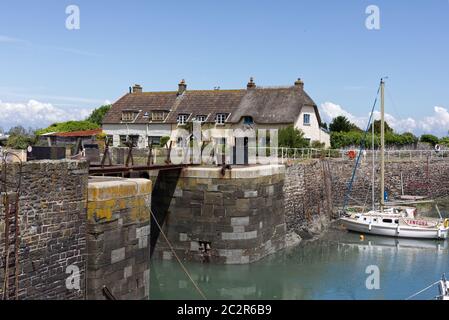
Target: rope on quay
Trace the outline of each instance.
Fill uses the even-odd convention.
[[[405,300],[409,300],[424,292],[428,290],[439,283],[441,281],[436,281],[436,282],[421,290],[405,299]]]
[[[173,247],[159,224],[154,214],[151,209],[149,209],[152,216],[160,232],[163,236],[175,257],[182,268],[198,292],[202,297],[204,300],[208,300],[204,294],[192,277],[178,256],[175,251]]]

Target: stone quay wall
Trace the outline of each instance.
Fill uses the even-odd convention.
[[[285,208],[286,224],[289,232],[295,232],[303,238],[307,238],[312,237],[311,232],[319,232],[323,229],[333,210],[331,175],[328,161],[311,160],[286,166],[285,182],[283,189],[285,197]]]
[[[105,285],[116,298],[128,300],[149,299],[150,225],[151,181],[146,179],[128,179],[96,177],[89,182],[87,212],[88,217],[87,236],[88,257],[87,262],[87,299],[106,299],[102,291]]]
[[[168,210],[167,216],[163,225],[163,231],[173,246],[177,255],[183,259],[228,264],[244,264],[253,262],[284,248],[286,231],[284,212],[284,200],[283,189],[285,169],[283,165],[269,165],[256,167],[234,168],[227,170],[223,178],[218,167],[209,168],[201,167],[184,169],[179,180]],[[172,252],[160,234],[153,257],[165,259],[174,259]],[[209,245],[210,249],[204,255],[204,245]]]
[[[49,161],[27,162],[23,163],[21,189],[19,203],[20,248],[19,257],[19,299],[83,299],[85,289],[86,263],[86,208],[88,173],[87,163],[83,162],[66,160],[62,161]],[[5,215],[3,202],[0,206],[0,255],[1,259],[0,268],[0,297],[2,294],[4,276],[5,222]],[[6,172],[8,182],[16,184],[20,175],[19,163],[7,164]],[[79,288],[67,289],[66,280],[70,275],[78,276],[71,271],[79,269]],[[5,172],[1,172],[2,179]]]
[[[449,196],[449,160],[435,158],[410,161],[396,161],[386,162],[385,167],[385,188],[390,199],[394,199],[402,194],[402,186],[406,195],[412,195],[427,196],[431,198],[443,198]],[[369,206],[372,202],[372,179],[373,173],[371,159],[367,159],[361,163],[357,171],[351,196],[355,200],[351,200],[350,204],[354,205],[367,202]],[[344,198],[355,161],[341,161],[336,160],[331,162],[333,200],[335,205],[342,207]],[[375,199],[378,200],[380,196],[380,169],[378,163],[375,166]],[[402,185],[401,182],[401,173],[402,175]]]
[[[102,289],[105,285],[117,299],[149,299],[149,250],[151,190],[151,181],[146,179],[94,178],[89,179],[87,162],[83,161],[62,160],[58,161],[25,161],[22,168],[22,178],[19,201],[19,215],[20,237],[18,299],[49,299],[53,300],[82,299],[105,299]],[[5,208],[1,200],[0,207],[0,296],[3,297],[5,234]],[[9,197],[13,199],[13,191],[20,175],[20,163],[10,163],[0,174],[2,180],[6,171]],[[0,198],[5,199],[4,192]]]
[[[319,232],[327,224],[327,220],[336,215],[337,211],[342,208],[345,196],[356,160],[318,159],[296,163],[287,164],[284,187],[285,201],[285,210],[287,229],[307,237],[310,232]],[[449,196],[449,160],[435,158],[434,159],[387,161],[385,165],[385,187],[390,199],[396,198],[402,194],[402,188],[405,195],[414,195],[427,196],[431,198],[443,198]],[[363,159],[357,171],[348,205],[372,205],[372,179],[373,173],[371,159]],[[379,183],[380,175],[379,163],[375,164],[375,198],[377,202],[380,195]]]

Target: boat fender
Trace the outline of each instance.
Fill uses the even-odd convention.
[[[444,226],[445,228],[449,228],[449,219],[445,219],[444,222]]]
[[[369,227],[369,231],[373,230],[372,229],[372,224],[370,222]]]
[[[400,226],[398,226],[397,229],[397,234],[401,233],[400,232]]]

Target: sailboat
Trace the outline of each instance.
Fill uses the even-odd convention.
[[[370,234],[400,238],[433,239],[447,239],[449,234],[449,219],[443,219],[439,211],[440,218],[418,217],[416,208],[403,203],[397,204],[386,204],[385,199],[385,131],[384,108],[384,100],[385,80],[381,79],[380,87],[381,99],[381,129],[380,184],[380,205],[376,208],[373,201],[373,209],[367,212],[357,209],[351,212],[346,209],[346,203],[342,214],[340,220],[347,230],[366,234]],[[358,169],[356,165],[354,170]]]

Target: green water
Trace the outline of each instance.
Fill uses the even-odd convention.
[[[384,237],[366,236],[365,240],[361,241],[358,234],[349,233],[338,228],[332,228],[317,241],[304,242],[298,247],[280,252],[250,265],[218,265],[194,263],[185,263],[185,265],[208,299],[384,299],[404,299],[439,279],[443,273],[449,274],[449,256],[448,241],[396,239]],[[153,261],[151,268],[150,299],[197,299],[201,298],[176,261]],[[372,264],[378,266],[380,273],[380,288],[376,290],[368,290],[365,284],[368,276],[365,269]],[[430,299],[438,294],[438,287],[433,288],[418,297],[421,299]],[[449,206],[442,204],[440,208],[444,216],[448,216]]]

